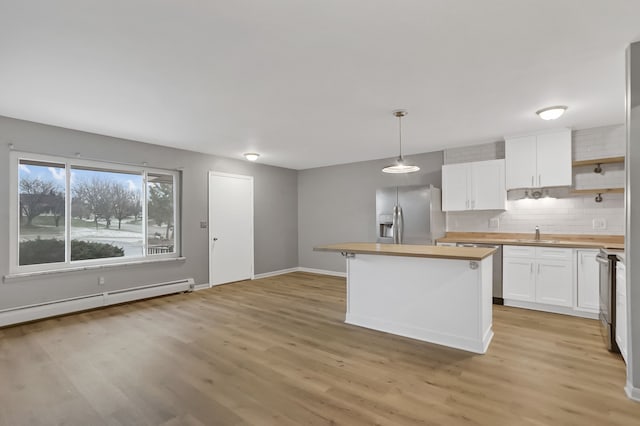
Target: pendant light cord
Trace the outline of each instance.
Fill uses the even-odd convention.
[[[399,123],[399,154],[400,152],[399,158],[403,159],[402,154],[402,115],[398,115]]]

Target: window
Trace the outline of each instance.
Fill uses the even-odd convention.
[[[150,258],[177,257],[177,172],[88,161],[57,158],[13,152],[12,156],[13,200],[17,200],[12,209],[12,237],[12,272],[23,272],[58,269],[79,265],[109,263]]]

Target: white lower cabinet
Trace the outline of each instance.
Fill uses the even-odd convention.
[[[533,268],[534,262],[528,259],[514,258],[508,258],[503,255],[503,298],[535,302],[535,277],[533,273]]]
[[[621,353],[626,363],[627,361],[627,311],[626,288],[626,274],[625,265],[618,262],[616,269],[616,315],[615,338]]]
[[[532,302],[527,307],[544,309],[533,304],[558,306],[572,308],[573,304],[574,285],[573,264],[573,249],[567,248],[528,246],[503,246],[503,294],[506,304],[510,301]]]
[[[595,258],[600,250],[576,249],[577,257],[577,308],[583,310],[591,312],[598,313],[600,308],[599,303],[599,266]]]
[[[573,276],[572,271],[572,263],[570,259],[567,261],[541,260],[537,261],[536,302],[553,305],[565,306],[569,307],[572,306],[572,280]]]
[[[436,245],[439,246],[452,247],[456,247],[456,243],[454,242],[437,242]]]

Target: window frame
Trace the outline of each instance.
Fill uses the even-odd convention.
[[[10,156],[9,224],[10,228],[9,248],[10,266],[10,274],[16,274],[38,272],[73,270],[85,267],[114,264],[123,265],[145,261],[162,260],[181,257],[181,200],[180,196],[181,180],[181,175],[180,171],[112,162],[15,151],[11,151]],[[142,176],[141,203],[143,226],[142,225],[143,256],[132,256],[70,261],[71,228],[71,205],[72,201],[71,186],[71,171],[74,167],[100,171],[138,174]],[[21,160],[48,163],[56,163],[65,166],[65,213],[64,217],[65,231],[65,258],[64,262],[23,265],[19,265],[20,206],[19,175],[19,165]],[[148,181],[147,177],[149,173],[173,176],[173,223],[174,251],[170,253],[148,254]]]

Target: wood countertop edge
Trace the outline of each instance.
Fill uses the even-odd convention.
[[[424,246],[428,248],[428,251],[418,252],[412,250],[406,251],[390,251],[383,248],[379,248],[377,243],[354,243],[357,244],[371,244],[372,248],[354,247],[350,243],[314,247],[313,251],[326,252],[345,253],[392,256],[405,257],[427,258],[461,260],[480,261],[494,253],[496,249],[482,248],[475,248]],[[483,254],[470,254],[474,252]]]
[[[529,246],[539,246],[565,248],[589,248],[596,249],[600,248],[611,249],[624,249],[624,244],[612,243],[600,243],[578,242],[563,241],[551,242],[516,241],[508,240],[500,240],[486,239],[488,240],[470,239],[466,240],[460,239],[438,239],[437,242],[449,242],[472,243],[504,245]]]
[[[546,234],[541,237],[542,240],[553,240],[540,242],[530,241],[522,241],[522,239],[533,240],[532,236],[527,234],[516,234],[512,237],[486,237],[479,235],[475,236],[469,235],[470,233],[462,233],[459,235],[454,234],[437,239],[437,242],[450,243],[454,242],[465,243],[497,244],[504,245],[535,246],[557,247],[564,248],[591,248],[596,249],[600,248],[611,249],[624,249],[624,245],[623,236],[590,236],[583,240],[578,237],[571,239],[564,235],[560,235]],[[596,238],[601,238],[600,242]]]

